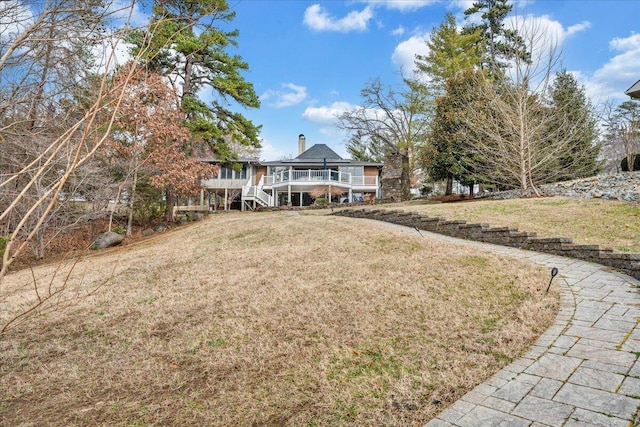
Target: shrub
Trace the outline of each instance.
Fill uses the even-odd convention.
[[[429,195],[433,190],[433,187],[427,184],[423,184],[419,189],[421,196],[425,197]]]
[[[314,202],[314,205],[319,206],[326,206],[328,203],[328,199],[326,198],[316,198]]]

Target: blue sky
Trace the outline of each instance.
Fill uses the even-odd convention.
[[[398,84],[400,71],[411,72],[414,55],[427,53],[425,42],[432,28],[441,24],[447,12],[453,12],[460,26],[464,24],[463,11],[471,5],[471,1],[405,0],[356,1],[250,0],[229,0],[230,7],[238,13],[231,26],[239,30],[238,47],[231,50],[248,62],[250,69],[244,77],[253,84],[262,104],[260,110],[243,110],[246,116],[262,126],[263,148],[261,158],[271,160],[297,155],[297,138],[300,133],[306,134],[307,148],[316,143],[325,143],[346,158],[345,137],[335,126],[334,115],[360,104],[359,92],[371,78],[378,77],[386,84]],[[640,78],[640,0],[537,0],[517,1],[512,12],[535,21],[546,34],[553,34],[562,50],[562,66],[575,74],[596,107],[606,102],[617,103],[627,100],[623,92]]]

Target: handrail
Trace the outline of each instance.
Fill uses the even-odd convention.
[[[256,188],[255,197],[259,200],[266,204],[266,206],[272,207],[273,206],[272,201],[272,196],[262,190],[258,188]]]
[[[307,170],[287,170],[281,171],[273,175],[263,175],[258,186],[260,189],[264,184],[268,185],[281,184],[290,182],[323,183],[334,183],[348,184],[354,186],[378,186],[378,176],[354,176],[350,173],[333,170],[317,170],[309,169]]]
[[[242,186],[242,195],[243,197],[247,195],[248,195],[249,192],[252,186],[251,183],[251,178],[249,178],[246,184]]]

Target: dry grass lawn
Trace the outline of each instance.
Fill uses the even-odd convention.
[[[113,426],[188,425],[243,426],[420,425],[524,352],[553,321],[558,307],[558,293],[544,294],[549,272],[540,268],[452,244],[433,241],[412,233],[348,218],[275,212],[213,215],[203,221],[130,246],[93,254],[77,263],[67,279],[69,290],[88,289],[109,279],[93,296],[78,300],[73,307],[53,311],[12,328],[0,338],[0,424],[8,426]],[[10,274],[2,285],[0,320],[4,324],[34,294],[31,270]],[[49,285],[59,286],[71,266],[38,266],[33,272],[42,294]]]
[[[450,220],[463,219],[470,223],[487,223],[493,226],[506,226],[517,227],[520,231],[535,232],[541,237],[568,237],[573,239],[574,243],[585,244],[594,244],[624,252],[640,252],[640,204],[627,202],[597,199],[574,199],[558,197],[509,200],[486,200],[457,203],[427,203],[419,201],[399,204],[378,205],[374,208],[408,210],[435,217],[441,216]]]

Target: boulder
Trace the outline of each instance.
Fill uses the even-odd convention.
[[[146,229],[142,231],[142,235],[145,237],[147,237],[152,235],[156,232],[152,229]]]
[[[118,245],[124,240],[124,236],[120,234],[110,231],[108,231],[99,235],[95,240],[91,247],[93,249],[102,249]]]

